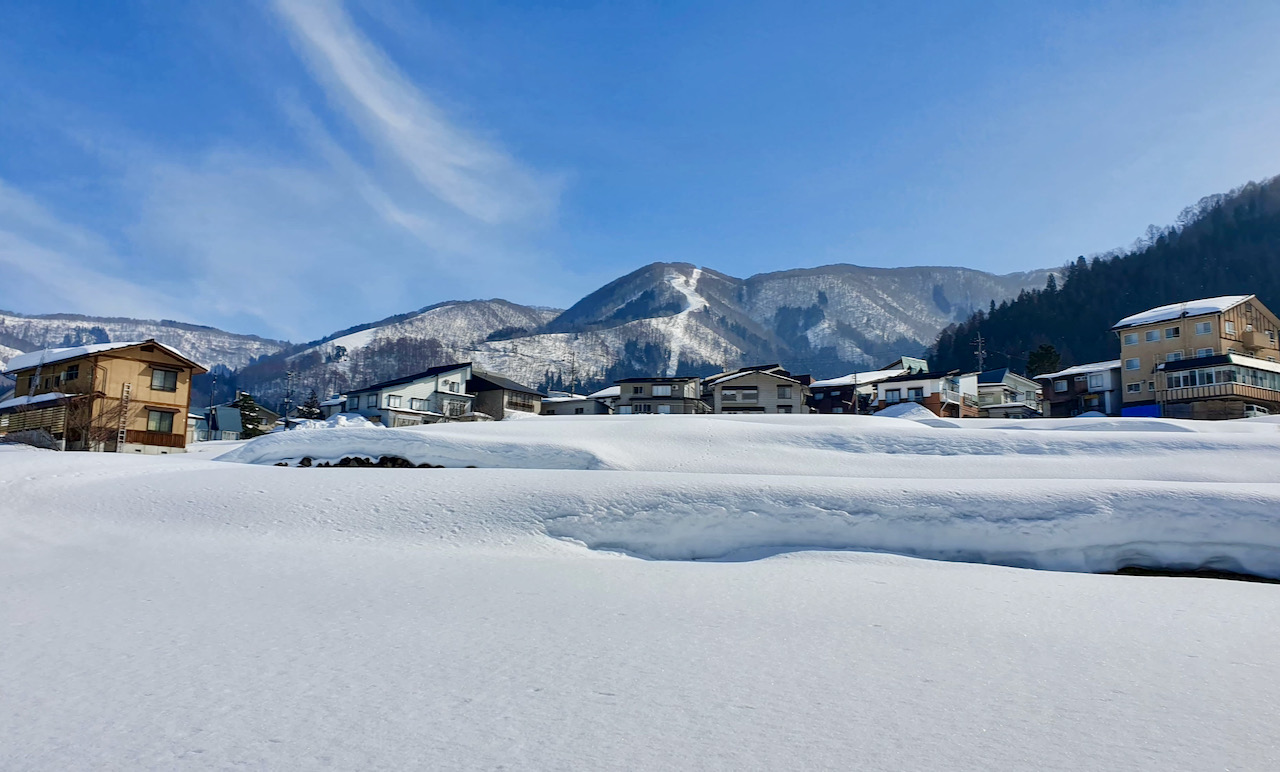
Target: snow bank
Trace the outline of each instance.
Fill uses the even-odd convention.
[[[1175,568],[1214,567],[1280,578],[1280,483],[1280,426],[1273,422],[1219,424],[1150,420],[958,421],[942,431],[932,425],[870,417],[650,417],[593,417],[567,422],[537,421],[284,434],[256,439],[218,459],[258,464],[335,461],[347,456],[397,456],[419,464],[534,470],[494,497],[496,477],[485,476],[485,490],[457,489],[458,500],[489,526],[512,508],[532,518],[514,530],[534,528],[596,548],[666,559],[720,558],[809,547],[887,551],[924,557],[1078,571],[1112,570],[1127,565]],[[447,491],[455,478],[431,477],[433,491]]]
[[[911,402],[903,402],[883,409],[874,414],[878,417],[887,418],[901,418],[911,420],[931,420],[937,418],[935,414],[917,403]]]

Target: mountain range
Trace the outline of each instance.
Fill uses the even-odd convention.
[[[92,317],[63,314],[32,316],[0,312],[0,358],[42,347],[154,337],[211,366],[219,366],[219,391],[242,388],[271,403],[283,396],[288,371],[295,372],[295,388],[329,394],[448,361],[470,361],[533,386],[589,388],[634,374],[701,374],[750,363],[782,362],[795,371],[826,377],[924,351],[946,326],[966,319],[976,310],[1044,286],[1052,270],[999,275],[958,267],[869,268],[845,264],[758,274],[745,279],[685,263],[653,263],[605,285],[565,310],[520,305],[497,299],[447,302],[352,328],[300,345],[177,322]]]

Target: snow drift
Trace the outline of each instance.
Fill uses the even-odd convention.
[[[539,531],[596,548],[661,559],[736,558],[803,548],[876,550],[931,558],[1089,572],[1136,566],[1176,569],[1213,568],[1280,578],[1280,424],[1266,419],[1214,424],[1143,419],[1026,421],[921,422],[870,417],[653,417],[568,418],[506,423],[285,433],[257,439],[219,458],[223,461],[270,464],[395,456],[417,464],[486,468],[483,490],[459,476],[427,471],[434,493],[453,496],[478,522]],[[499,470],[544,470],[509,478]],[[508,516],[513,510],[527,519],[515,525]]]

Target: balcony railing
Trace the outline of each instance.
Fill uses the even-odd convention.
[[[960,404],[975,407],[979,407],[979,402],[974,396],[957,391],[948,389],[944,389],[939,392],[943,403]]]
[[[1280,391],[1237,382],[1229,382],[1218,384],[1184,387],[1158,390],[1155,395],[1158,402],[1176,402],[1227,397],[1233,397],[1272,402],[1280,402]]]
[[[180,448],[185,447],[185,435],[181,434],[135,430],[127,430],[125,443]]]

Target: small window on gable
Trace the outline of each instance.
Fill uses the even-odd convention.
[[[1224,330],[1225,334],[1232,335],[1236,334],[1236,330],[1234,321],[1228,320],[1224,320]]]

